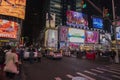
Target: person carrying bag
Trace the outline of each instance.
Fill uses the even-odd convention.
[[[11,79],[14,79],[15,75],[18,74],[19,74],[18,65],[18,55],[16,53],[16,49],[14,47],[11,51],[10,49],[6,54],[5,59],[5,65],[4,70],[6,74],[6,77],[9,79],[7,80]]]

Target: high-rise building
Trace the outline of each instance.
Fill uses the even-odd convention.
[[[67,10],[71,10],[76,11],[76,0],[61,0],[62,4],[62,25],[66,25],[66,12]]]
[[[46,0],[45,5],[46,6],[45,9],[46,14],[47,12],[51,13],[55,13],[56,15],[55,21],[56,20],[55,24],[58,25],[63,24],[61,25],[66,25],[66,12],[67,10],[71,10],[76,11],[76,4],[77,2],[75,1],[79,1],[80,2],[82,0]],[[78,9],[77,8],[77,10],[78,10]]]
[[[61,11],[62,7],[61,4],[61,0],[46,0],[46,5],[45,9],[46,11],[44,12],[49,13],[55,13],[55,24],[58,25],[60,24],[62,20],[61,19]]]

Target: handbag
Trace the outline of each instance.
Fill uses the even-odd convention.
[[[9,72],[17,74],[19,74],[19,71],[17,70],[17,66],[15,65],[14,60],[11,60],[5,65],[4,70],[5,72]]]

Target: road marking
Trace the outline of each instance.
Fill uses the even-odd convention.
[[[97,69],[105,71],[116,74],[120,75],[120,73],[113,71],[108,70],[106,69],[100,68],[98,67]]]
[[[120,70],[111,68],[109,69],[111,70],[120,72]]]
[[[97,80],[84,74],[83,73],[77,72],[77,74],[90,80]]]
[[[115,70],[120,71],[120,68],[113,67],[107,66],[105,66],[111,69],[117,69]]]
[[[58,80],[63,80],[59,77],[56,77],[53,79]]]
[[[100,73],[104,73],[105,72],[95,69],[90,69],[93,71]]]
[[[105,80],[112,80],[112,79],[98,74],[88,71],[83,71],[85,72],[95,76]]]
[[[86,70],[83,72],[96,76],[97,74]]]
[[[100,75],[96,76],[102,79],[100,80],[111,80],[113,79]]]
[[[65,75],[69,78],[72,78],[75,77],[69,74]]]
[[[115,68],[120,69],[120,67],[118,66],[106,66],[104,67]]]
[[[112,77],[114,77],[120,79],[120,76],[116,75],[112,75]]]

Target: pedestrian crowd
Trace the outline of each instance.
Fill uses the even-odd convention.
[[[69,50],[69,51],[67,51],[67,54],[66,54],[66,51],[63,51],[63,55],[67,55],[68,56],[68,55],[71,56],[71,55],[76,55],[77,58],[84,58],[85,59],[85,58],[88,58],[89,56],[86,55],[92,55],[94,58],[94,60],[98,58],[102,58],[103,57],[109,58],[109,61],[113,63],[115,62],[116,52],[114,49],[108,50],[107,48],[106,50]],[[68,52],[70,52],[68,53]],[[92,57],[90,56],[90,57]],[[94,55],[94,56],[93,55]],[[92,58],[91,59],[92,59]]]
[[[26,47],[14,47],[9,45],[5,45],[7,46],[0,47],[0,80],[15,80],[16,76],[20,76],[18,77],[21,78],[22,72],[22,64],[24,60],[25,48]],[[39,50],[38,49],[36,50],[32,45],[28,48],[29,53],[29,57],[28,61],[31,63],[33,63],[35,59],[34,60],[34,56],[35,54],[34,55],[35,49],[37,52],[37,58],[36,58],[38,62],[41,62],[41,54]]]

